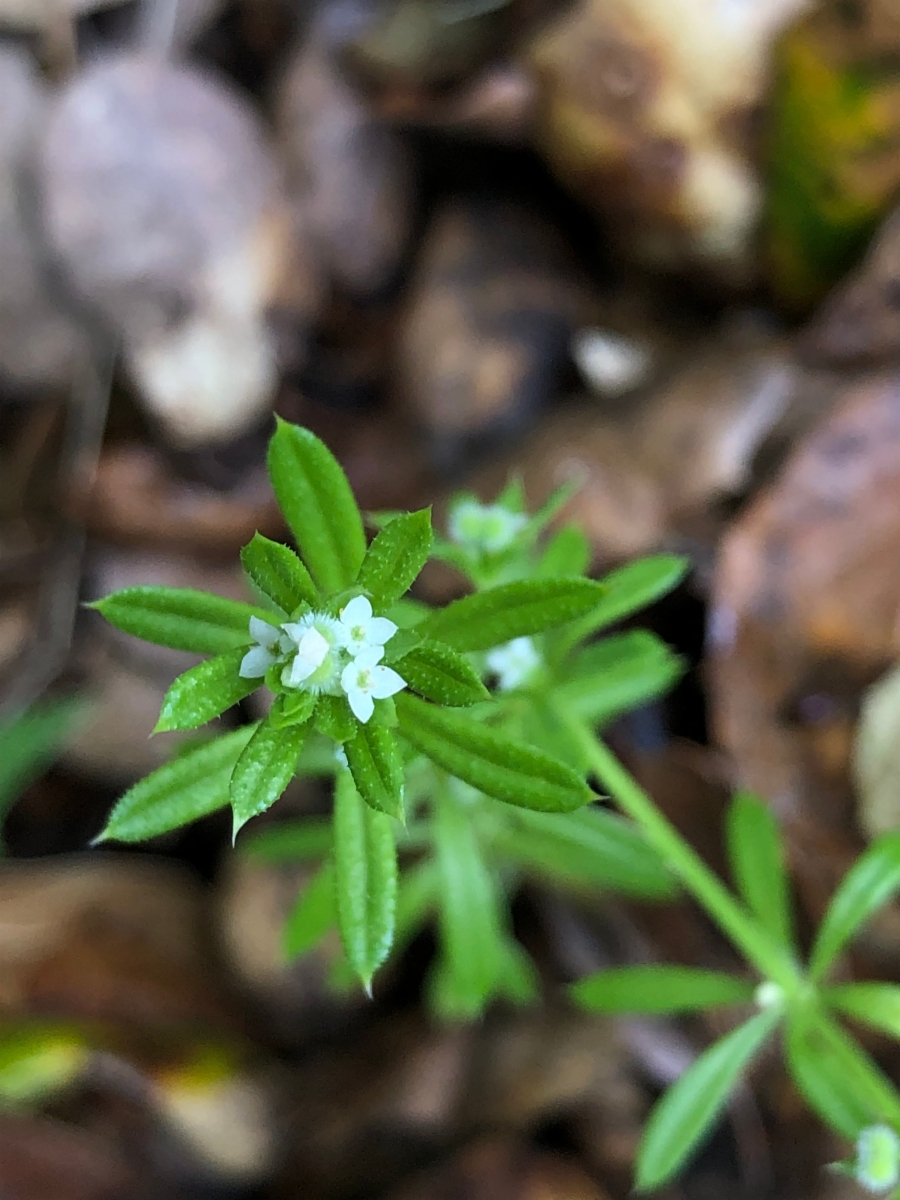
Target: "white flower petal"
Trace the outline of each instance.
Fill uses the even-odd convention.
[[[359,670],[355,662],[350,662],[343,670],[341,674],[341,686],[344,692],[349,695],[350,691],[354,689],[358,684]]]
[[[371,695],[354,687],[347,692],[348,701],[352,711],[359,721],[366,724],[374,712],[374,702]]]
[[[330,649],[330,645],[327,639],[315,628],[307,628],[303,634],[298,644],[298,657],[310,665],[313,671],[322,665]]]
[[[357,669],[362,670],[367,670],[372,668],[381,661],[384,655],[384,648],[381,646],[366,645],[356,655],[354,659],[354,664]]]
[[[372,616],[372,607],[370,601],[364,596],[360,595],[350,600],[342,610],[340,616],[341,622],[348,627],[360,624],[365,624]]]
[[[262,678],[270,665],[274,662],[275,658],[265,646],[259,645],[252,648],[243,656],[238,673],[241,678],[252,679]]]
[[[317,667],[298,655],[292,660],[286,682],[286,686],[293,687],[297,687],[311,675],[316,671]]]
[[[375,617],[370,621],[367,633],[367,639],[370,645],[383,645],[394,636],[398,628],[395,623],[388,619],[383,617]]]
[[[371,694],[377,699],[385,699],[395,694],[406,687],[406,681],[393,669],[383,666],[377,666],[371,671],[372,677]]]
[[[310,626],[302,623],[287,623],[282,626],[284,632],[296,645]]]
[[[269,647],[275,644],[280,636],[280,630],[268,622],[253,615],[249,620],[249,631],[252,638],[262,646]]]

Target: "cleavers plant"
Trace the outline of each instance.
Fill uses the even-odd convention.
[[[150,641],[210,656],[176,680],[165,697],[157,730],[197,730],[264,685],[272,700],[264,719],[194,744],[122,796],[98,840],[136,841],[161,834],[231,804],[234,834],[277,801],[296,774],[334,776],[333,815],[272,824],[246,841],[249,851],[271,860],[300,859],[318,864],[285,924],[284,943],[290,958],[313,948],[336,924],[346,958],[337,975],[355,975],[368,990],[377,967],[434,918],[439,946],[430,981],[430,1002],[445,1018],[475,1018],[495,996],[524,1003],[538,992],[534,967],[512,933],[508,900],[523,875],[537,875],[565,888],[606,888],[662,901],[684,889],[700,903],[745,960],[755,979],[671,965],[608,969],[573,986],[573,1001],[597,1013],[688,1013],[723,1005],[753,1006],[753,1013],[705,1052],[658,1103],[644,1132],[637,1167],[637,1186],[654,1189],[674,1175],[719,1115],[743,1072],[780,1029],[789,1072],[813,1109],[858,1148],[846,1165],[868,1190],[887,1194],[898,1183],[900,1094],[837,1019],[839,1014],[900,1039],[900,987],[886,983],[828,983],[829,973],[858,927],[900,890],[900,833],[876,840],[852,868],[835,896],[803,966],[792,922],[789,888],[777,826],[766,805],[748,794],[737,795],[728,816],[727,841],[735,890],[731,891],[680,836],[606,747],[596,732],[613,717],[666,691],[682,672],[678,657],[646,630],[596,635],[666,593],[684,575],[685,561],[665,554],[641,560],[597,582],[585,577],[589,556],[585,537],[572,525],[545,534],[567,494],[561,491],[536,515],[526,514],[522,489],[513,481],[491,506],[462,495],[450,507],[447,538],[434,537],[429,511],[378,515],[370,544],[348,480],[326,446],[306,429],[279,421],[267,456],[272,486],[299,553],[257,534],[241,554],[257,605],[184,589],[137,587],[112,594],[93,605],[117,628]],[[468,579],[472,593],[437,610],[406,596],[430,556],[451,563]],[[618,812],[587,781],[608,792]]]

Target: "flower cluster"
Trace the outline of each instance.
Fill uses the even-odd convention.
[[[464,499],[454,505],[449,515],[448,532],[452,541],[465,548],[485,553],[496,554],[508,549],[528,522],[527,515],[512,512],[501,505],[483,505],[474,499]]]
[[[364,724],[373,716],[375,699],[387,699],[404,688],[407,684],[395,670],[381,664],[385,645],[397,631],[397,626],[387,618],[374,616],[371,604],[365,596],[357,596],[348,602],[336,617],[312,611],[295,622],[276,626],[255,616],[249,620],[250,634],[256,644],[245,654],[240,667],[240,677],[251,679],[263,678],[271,667],[281,665],[281,683],[284,688],[309,690],[315,694],[345,695],[355,716]]]

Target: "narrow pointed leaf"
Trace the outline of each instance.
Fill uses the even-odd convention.
[[[164,587],[132,587],[112,594],[90,605],[119,630],[153,643],[200,654],[219,654],[250,643],[249,621],[254,615],[271,621],[271,614],[265,609],[196,590]]]
[[[863,1128],[881,1122],[900,1128],[900,1098],[893,1086],[858,1044],[825,1015],[813,1009],[797,1011],[789,1020],[785,1038],[788,1066],[795,1083],[810,1105],[826,1122],[850,1140],[855,1140]]]
[[[479,676],[466,659],[443,643],[426,640],[415,646],[396,662],[396,667],[410,688],[427,699],[436,703],[453,707],[470,705],[489,698],[490,694]]]
[[[361,517],[348,481],[338,462],[322,441],[306,429],[280,421],[269,445],[268,468],[276,498],[300,550],[304,561],[318,587],[328,596],[343,590],[355,581],[366,550],[366,544]]]
[[[883,982],[870,982],[834,986],[824,992],[824,998],[829,1005],[855,1020],[900,1041],[900,986]]]
[[[259,686],[259,680],[241,678],[238,672],[246,649],[242,647],[206,660],[179,676],[169,688],[163,701],[159,719],[154,732],[194,729],[212,720],[247,696]]]
[[[758,1014],[707,1049],[665,1094],[653,1110],[644,1131],[638,1153],[636,1180],[638,1189],[648,1191],[661,1186],[674,1176],[718,1117],[743,1072],[775,1028],[779,1020],[779,1013],[768,1011]]]
[[[652,604],[673,589],[683,578],[689,567],[689,561],[683,557],[663,554],[644,558],[614,571],[600,581],[605,589],[605,596],[588,614],[573,624],[565,633],[566,643],[571,646],[631,614]]]
[[[439,797],[434,820],[433,833],[439,871],[439,928],[443,961],[434,982],[436,1000],[443,1015],[454,1018],[471,1018],[477,1016],[495,990],[500,964],[500,945],[502,937],[496,886],[483,860],[471,821],[451,794]]]
[[[320,601],[319,593],[308,571],[295,552],[287,546],[269,539],[257,532],[251,541],[241,551],[241,560],[244,570],[259,590],[286,615],[292,614],[297,607],[305,603],[315,608]]]
[[[315,947],[336,923],[337,919],[334,866],[329,860],[322,865],[301,893],[286,919],[282,937],[285,956],[289,963]]]
[[[845,875],[827,910],[815,940],[810,957],[810,973],[814,979],[821,979],[832,965],[847,943],[867,920],[900,890],[900,833],[888,833],[875,840]]]
[[[370,595],[376,610],[381,611],[405,594],[420,573],[428,558],[432,543],[431,509],[422,510],[398,516],[382,528],[368,548],[359,573],[358,582]]]
[[[242,841],[240,851],[266,862],[278,863],[321,859],[330,853],[332,845],[332,827],[329,817],[310,817],[278,823],[248,834]]]
[[[406,944],[429,919],[437,907],[440,889],[439,866],[434,858],[426,858],[403,871],[399,878],[394,951]]]
[[[389,728],[371,721],[364,725],[358,725],[356,735],[345,743],[344,747],[352,777],[361,797],[372,808],[389,816],[403,820],[403,763],[394,735]]]
[[[584,722],[598,726],[665,693],[684,675],[684,661],[652,633],[642,630],[634,630],[626,633],[607,637],[581,651],[567,667],[565,680],[557,687],[557,694],[572,713]]]
[[[345,696],[320,695],[316,708],[315,723],[319,731],[336,742],[345,743],[355,737],[358,727],[358,723],[351,710]]]
[[[595,608],[605,593],[603,586],[588,579],[546,579],[533,581],[518,581],[464,597],[432,615],[416,628],[422,636],[445,642],[457,651],[486,650],[508,642],[517,637],[534,635],[571,621]]]
[[[362,800],[349,773],[342,770],[337,779],[334,812],[334,855],[338,921],[343,947],[349,963],[368,990],[374,972],[389,955],[394,935],[397,889],[397,859],[390,818],[374,810]]]
[[[186,752],[144,778],[125,793],[116,804],[98,841],[113,840],[128,842],[142,841],[176,829],[228,805],[230,777],[236,763],[258,726],[251,725],[214,739]]]
[[[753,997],[754,985],[733,975],[685,967],[657,965],[641,965],[600,971],[582,980],[570,987],[571,996],[580,1006],[593,1012],[610,1013],[674,1013],[689,1012],[746,1001]]]
[[[575,577],[583,575],[589,567],[591,558],[591,548],[585,535],[578,525],[567,525],[557,531],[550,539],[537,567],[536,574],[538,578]]]
[[[497,830],[493,838],[496,848],[517,862],[557,884],[595,888],[606,887],[632,895],[661,900],[675,898],[679,886],[658,855],[630,822],[602,808],[591,806],[566,814],[533,812],[523,809],[515,811],[515,819]]]
[[[767,805],[750,793],[740,792],[735,795],[728,812],[726,836],[728,853],[735,884],[750,910],[764,928],[783,945],[791,948],[794,943],[790,889],[785,868],[783,845],[778,825]]]
[[[514,805],[550,812],[569,812],[596,798],[585,781],[571,767],[529,746],[517,743],[461,712],[437,707],[404,692],[395,698],[401,733],[417,749],[445,770],[486,794]]]
[[[233,814],[233,838],[246,822],[265,811],[280,797],[294,776],[307,731],[306,726],[293,726],[283,729],[276,728],[266,719],[260,725],[235,765],[230,784],[230,795]]]

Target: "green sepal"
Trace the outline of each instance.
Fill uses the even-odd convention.
[[[345,743],[344,747],[350,771],[359,794],[370,807],[396,819],[404,820],[403,793],[403,762],[394,736],[389,728],[371,721],[366,724],[358,724],[356,735]]]
[[[490,698],[490,693],[470,663],[458,653],[442,642],[425,639],[399,659],[393,659],[408,686],[425,698],[439,704],[451,706],[465,706]]]
[[[200,654],[222,654],[236,647],[249,645],[253,640],[249,632],[249,619],[255,616],[272,623],[272,614],[268,610],[213,594],[190,589],[141,586],[121,590],[88,605],[97,611],[114,626],[124,632],[153,643]]]
[[[108,840],[137,842],[169,832],[226,806],[229,802],[229,781],[235,765],[258,726],[250,725],[194,747],[156,770],[129,789],[116,804],[102,833],[95,839],[95,843]]]
[[[262,594],[286,615],[293,615],[301,605],[317,606],[320,599],[318,591],[307,569],[293,550],[256,532],[251,542],[241,549],[241,561],[245,572]]]
[[[325,595],[331,595],[348,587],[355,581],[366,551],[366,543],[361,517],[347,478],[337,461],[322,441],[309,431],[276,418],[277,428],[269,444],[268,469],[276,498],[312,578]]]
[[[368,548],[360,570],[357,582],[369,595],[376,611],[381,612],[405,593],[416,579],[428,559],[432,543],[431,509],[429,508],[397,517],[382,528]]]
[[[307,690],[294,690],[277,695],[269,714],[270,722],[275,729],[282,729],[298,725],[304,725],[309,721],[316,709],[319,696]]]
[[[334,855],[338,925],[347,960],[369,992],[373,973],[388,956],[393,942],[396,908],[398,870],[396,852],[390,818],[366,804],[357,791],[349,771],[340,771],[337,778],[334,807]]]
[[[603,970],[577,982],[569,990],[576,1003],[591,1012],[612,1013],[672,1014],[700,1011],[710,1008],[748,1001],[753,998],[754,984],[733,975],[687,967],[659,965],[640,965]]]
[[[231,778],[229,791],[233,815],[233,841],[246,822],[267,810],[283,793],[294,776],[307,731],[307,726],[295,726],[279,729],[267,718],[259,726],[235,765]]]
[[[335,875],[333,863],[329,860],[324,863],[301,892],[286,919],[282,934],[282,945],[286,961],[291,962],[313,949],[337,922],[337,908],[335,890]]]
[[[443,641],[458,652],[486,650],[523,636],[531,636],[571,621],[595,608],[605,594],[604,586],[588,579],[546,579],[531,581],[521,580],[469,595],[436,612],[418,626],[416,631],[423,637]]]
[[[167,690],[154,733],[176,730],[191,730],[211,721],[258,688],[261,680],[242,678],[238,673],[245,651],[243,647],[206,660],[179,676]]]
[[[358,722],[354,716],[345,697],[326,695],[319,695],[315,718],[315,727],[324,735],[339,743],[345,743],[355,737],[358,726]]]
[[[486,794],[511,804],[542,811],[568,812],[590,802],[595,796],[582,777],[566,764],[526,745],[519,744],[461,712],[435,706],[403,691],[395,697],[401,733],[417,749],[446,771]]]

